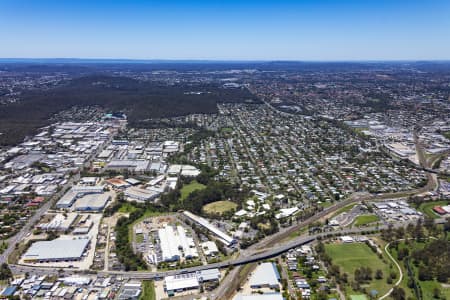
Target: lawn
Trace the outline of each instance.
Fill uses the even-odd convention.
[[[156,298],[154,283],[153,281],[148,281],[146,280],[142,282],[143,284],[142,294],[141,295],[139,299],[142,300],[155,300]]]
[[[134,212],[137,208],[132,205],[131,203],[127,202],[126,202],[122,204],[118,211],[118,212],[123,213],[130,213]]]
[[[440,218],[443,217],[437,214],[433,211],[433,207],[438,206],[444,206],[448,204],[448,201],[435,201],[431,202],[427,202],[423,203],[420,205],[418,210],[422,212],[426,215],[432,218]]]
[[[353,204],[348,205],[341,208],[333,214],[333,217],[343,213],[345,212],[349,212],[353,207],[357,205],[357,203],[353,203]]]
[[[440,290],[441,296],[445,296],[445,299],[450,299],[450,288],[443,288],[441,284],[439,282],[435,281],[419,281],[419,285],[421,286],[423,294],[423,299],[434,299],[434,289],[437,288]]]
[[[220,214],[237,208],[237,204],[233,202],[225,200],[226,201],[218,201],[210,203],[204,206],[203,205],[203,210],[205,213]]]
[[[362,226],[379,221],[379,217],[375,215],[362,215],[360,216],[359,216],[355,219],[354,224],[356,226]]]
[[[383,273],[383,279],[378,280],[373,279],[369,284],[365,285],[369,291],[374,289],[378,291],[378,295],[383,295],[393,286],[386,283],[386,278],[390,273],[389,264],[384,263],[365,243],[352,243],[350,244],[329,244],[325,245],[326,252],[332,259],[333,265],[338,265],[341,269],[341,273],[344,272],[348,274],[350,280],[354,280],[354,273],[357,268],[364,267],[370,267],[374,274],[377,269],[381,269]],[[352,291],[349,286],[346,293],[354,295],[360,293]]]
[[[233,132],[233,128],[229,127],[223,127],[222,129],[221,127],[221,132],[224,133],[231,133]]]
[[[181,192],[181,200],[185,200],[189,195],[189,194],[193,192],[193,191],[200,190],[204,189],[206,186],[194,180],[190,183],[186,185],[183,185],[180,192]]]

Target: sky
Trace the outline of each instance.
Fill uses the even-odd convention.
[[[294,60],[309,61],[388,60],[450,60],[450,0],[315,0],[303,1],[235,0],[219,1],[213,0],[197,1],[181,0],[145,1],[129,0],[125,1],[105,0],[0,0],[0,58],[93,58],[229,60]]]

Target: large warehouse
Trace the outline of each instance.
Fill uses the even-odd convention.
[[[162,255],[162,261],[175,261],[179,260],[183,257],[187,259],[198,257],[197,248],[196,250],[195,244],[192,237],[186,237],[186,230],[181,226],[177,226],[175,231],[173,226],[167,225],[162,228],[158,230],[158,236],[160,240],[160,244]]]
[[[75,203],[75,209],[78,211],[100,211],[104,209],[111,197],[107,194],[105,193],[101,193],[103,194],[89,194],[82,197],[78,199]]]
[[[215,226],[205,219],[194,214],[188,211],[184,211],[183,214],[191,220],[198,224],[202,226],[213,233],[218,239],[220,241],[226,245],[229,246],[237,242],[236,241],[236,240],[227,234],[223,232]]]
[[[276,267],[273,263],[267,262],[268,263],[263,263],[257,266],[249,281],[251,289],[257,289],[266,287],[271,288],[279,288],[280,276],[278,271]]]
[[[23,256],[23,261],[26,263],[39,263],[48,262],[69,261],[73,261],[80,260],[82,257],[84,252],[87,248],[91,239],[85,238],[81,238],[79,239],[57,239],[50,241],[40,241],[33,243]]]

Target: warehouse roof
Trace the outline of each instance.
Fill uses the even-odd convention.
[[[89,210],[87,209],[96,210],[103,209],[106,205],[110,198],[109,194],[104,193],[102,194],[89,194],[84,196],[80,198],[76,201],[75,206],[77,210]]]
[[[173,291],[187,289],[195,288],[199,286],[199,284],[196,273],[186,273],[188,274],[183,274],[172,276],[166,276],[164,280],[165,282],[167,292],[168,291]]]
[[[283,300],[283,298],[281,294],[279,293],[267,293],[263,294],[256,294],[248,295],[238,294],[232,299],[235,300]]]
[[[251,276],[250,281],[250,286],[263,286],[267,285],[271,286],[278,285],[279,283],[280,276],[278,272],[278,271],[273,263],[267,262],[269,263],[263,263],[257,266],[257,267],[253,275]]]
[[[231,245],[231,244],[235,243],[235,239],[234,239],[225,233],[209,222],[205,219],[194,214],[188,211],[184,211],[183,214],[195,222],[196,222],[215,234],[219,239],[221,241],[227,245]]]
[[[50,241],[40,241],[33,243],[24,255],[23,258],[27,260],[57,260],[64,259],[81,258],[82,255],[88,244],[90,240],[86,238],[81,239],[57,239]]]

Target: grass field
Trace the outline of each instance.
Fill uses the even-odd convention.
[[[379,221],[379,217],[375,215],[362,215],[360,216],[359,216],[355,219],[354,224],[356,226],[362,226]]]
[[[185,200],[188,196],[191,193],[196,190],[200,190],[205,188],[206,186],[194,180],[190,183],[182,187],[180,193],[181,191],[181,200]]]
[[[341,208],[334,213],[333,216],[336,216],[345,212],[349,212],[353,207],[357,205],[357,203],[353,203],[353,204],[348,205]]]
[[[156,298],[154,283],[153,281],[143,281],[143,286],[142,293],[139,299],[142,300],[155,300]]]
[[[203,211],[206,213],[210,213],[221,214],[223,213],[237,208],[237,204],[233,202],[224,200],[226,201],[218,201],[210,203],[204,206],[203,207]]]
[[[349,280],[354,280],[354,273],[357,268],[363,267],[370,267],[374,274],[377,269],[381,269],[383,273],[384,278],[379,280],[373,279],[367,286],[367,290],[372,290],[374,289],[378,291],[378,295],[383,295],[392,287],[386,283],[386,278],[390,273],[389,265],[385,263],[364,243],[352,243],[350,244],[329,244],[325,245],[326,252],[332,259],[333,264],[338,265],[341,269],[341,273],[346,272],[349,276]],[[354,291],[353,292],[349,286],[347,289],[347,294],[354,295],[361,294]]]
[[[233,128],[229,127],[223,127],[222,129],[221,127],[221,132],[224,133],[231,133],[233,132]]]
[[[432,218],[440,218],[441,216],[437,214],[433,211],[433,207],[438,206],[444,206],[448,204],[448,201],[434,201],[432,202],[427,202],[423,203],[420,205],[418,210],[422,212],[428,216]]]
[[[130,203],[126,202],[122,204],[118,211],[118,212],[123,213],[131,213],[135,211],[137,209]]]

